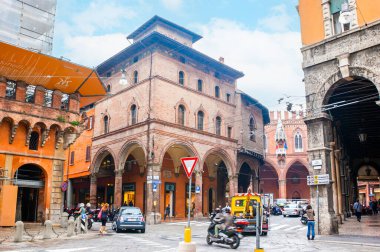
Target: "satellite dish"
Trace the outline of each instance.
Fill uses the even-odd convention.
[[[351,12],[347,11],[343,12],[342,11],[339,17],[339,23],[343,24],[347,24],[351,22],[353,18],[353,16]]]

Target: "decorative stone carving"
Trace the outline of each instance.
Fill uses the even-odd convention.
[[[49,129],[45,129],[42,134],[41,145],[43,147],[45,146],[47,139],[49,135],[50,130]]]
[[[56,140],[55,148],[58,149],[61,143],[62,145],[63,141],[63,137],[64,133],[63,131],[59,131],[57,135],[56,136],[57,139]]]
[[[11,131],[10,134],[11,132],[9,139],[9,143],[12,144],[14,140],[15,135],[18,127],[18,125],[12,125]]]
[[[28,146],[29,146],[31,135],[32,131],[32,127],[28,127],[28,130],[27,131],[25,145]]]

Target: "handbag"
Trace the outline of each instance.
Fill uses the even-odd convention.
[[[102,209],[98,214],[98,219],[101,219],[102,213]]]

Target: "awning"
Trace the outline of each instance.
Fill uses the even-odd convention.
[[[100,99],[106,94],[106,90],[95,70],[87,67],[82,66],[57,58],[28,50],[2,42],[0,42],[0,77],[4,77],[9,80],[16,81],[23,81],[28,84],[39,86],[52,90],[59,90],[64,93],[71,94],[78,92],[81,97],[81,106],[85,106]]]

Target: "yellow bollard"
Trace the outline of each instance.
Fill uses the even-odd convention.
[[[190,227],[186,227],[184,233],[184,242],[189,243],[191,242],[191,229]]]
[[[254,252],[264,252],[264,249],[262,248],[258,248],[254,249]]]

